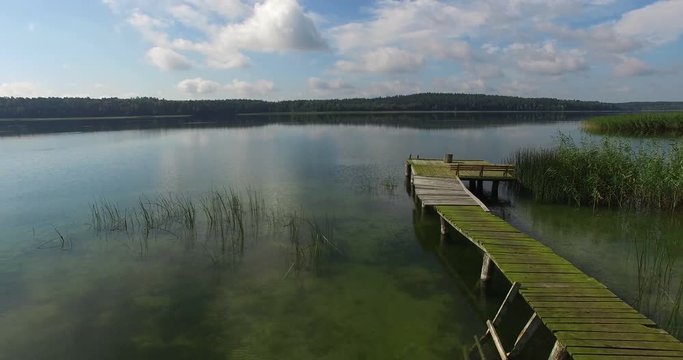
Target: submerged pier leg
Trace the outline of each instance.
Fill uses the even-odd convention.
[[[477,184],[476,188],[477,192],[477,194],[483,194],[483,180],[477,180],[476,184]]]
[[[411,167],[410,163],[406,162],[405,167],[404,173],[405,177],[409,177],[411,174]]]
[[[538,328],[541,326],[541,319],[534,312],[523,329],[518,336],[513,347],[509,354],[510,357],[514,357],[518,355],[524,349],[526,345],[533,336]]]
[[[440,217],[440,234],[442,235],[446,235],[447,233],[447,223],[443,217]]]
[[[490,257],[487,253],[484,253],[481,271],[480,280],[483,282],[487,282],[490,278],[492,270],[492,266],[493,264]]]
[[[565,360],[568,358],[568,354],[564,345],[563,345],[558,341],[556,341],[549,356],[548,360]]]
[[[494,180],[492,183],[491,194],[494,199],[496,199],[498,198],[499,188],[499,182],[498,180]]]
[[[476,181],[474,180],[469,180],[469,187],[472,192],[476,192]]]

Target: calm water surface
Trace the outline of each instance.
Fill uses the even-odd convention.
[[[511,123],[502,116],[484,121],[469,118],[450,120],[342,119],[318,124],[274,123],[251,127],[216,127],[155,129],[25,135],[0,137],[0,322],[0,359],[231,358],[237,359],[441,359],[459,357],[474,335],[483,333],[485,320],[492,317],[508,285],[497,279],[485,296],[477,283],[481,258],[473,247],[456,239],[440,247],[436,216],[418,214],[403,187],[403,164],[409,154],[438,157],[451,152],[458,158],[504,161],[511,152],[522,146],[549,146],[560,131],[580,138],[577,121],[537,115]],[[675,313],[682,272],[681,214],[625,214],[619,212],[534,204],[503,192],[503,202],[491,204],[495,212],[538,238],[674,332],[682,319]],[[198,210],[195,230],[176,225],[159,226],[145,235],[140,226],[128,231],[95,231],[91,206],[107,201],[137,220],[140,202],[151,202],[170,195],[191,199]],[[200,203],[222,189],[239,193],[243,206],[245,233],[243,249],[222,249],[221,239],[234,240],[240,234],[231,229],[222,237],[209,230]],[[314,261],[300,265],[291,232],[298,228],[297,240],[307,245],[317,233],[325,236],[325,247]],[[249,204],[250,195],[259,199],[256,214]],[[547,345],[539,342],[534,349],[540,352]]]

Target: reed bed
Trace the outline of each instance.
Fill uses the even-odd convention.
[[[669,112],[665,113],[649,113],[627,114],[594,117],[584,120],[582,125],[585,130],[592,133],[605,134],[632,135],[659,136],[679,136],[683,135],[683,112]]]
[[[271,238],[284,249],[283,255],[290,270],[286,272],[317,271],[321,260],[333,250],[339,251],[332,240],[333,221],[326,217],[321,219],[303,216],[303,211],[288,213],[267,205],[262,193],[248,187],[246,192],[223,188],[219,190],[213,190],[194,200],[187,195],[169,194],[152,197],[141,197],[134,208],[123,208],[111,201],[104,199],[91,204],[91,227],[98,233],[125,233],[128,238],[135,241],[141,256],[149,253],[149,237],[162,233],[183,241],[188,249],[193,248],[197,239],[202,239],[201,247],[214,264],[237,264],[244,255],[249,245],[255,244],[259,238]]]
[[[508,161],[516,165],[516,175],[519,187],[532,193],[534,199],[541,202],[573,204],[579,206],[599,206],[619,208],[650,208],[672,210],[677,209],[683,197],[683,148],[680,142],[672,144],[670,148],[664,149],[651,145],[635,150],[627,142],[606,139],[599,143],[583,142],[577,145],[571,137],[561,135],[557,145],[549,149],[521,149],[512,154]]]

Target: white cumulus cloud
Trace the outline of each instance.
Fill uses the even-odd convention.
[[[147,51],[146,57],[152,64],[161,69],[166,71],[177,70],[188,70],[191,66],[191,62],[184,56],[171,49],[162,47],[154,47]]]
[[[683,32],[683,21],[681,21],[683,14],[683,1],[679,0],[662,0],[624,14],[619,21],[614,24],[615,31],[619,34],[644,40],[655,45],[660,45],[677,40]]]
[[[0,97],[35,97],[47,95],[40,87],[35,84],[31,82],[11,82],[7,83],[0,83]]]
[[[642,76],[654,74],[656,72],[653,68],[643,61],[636,58],[624,57],[621,62],[617,64],[614,68],[614,73],[616,76],[625,77]]]
[[[423,55],[418,53],[410,52],[398,48],[390,47],[386,47],[362,54],[357,61],[339,60],[336,65],[339,70],[347,72],[405,72],[414,71],[422,67],[425,61]]]
[[[519,68],[527,72],[545,75],[561,75],[567,73],[588,70],[589,68],[583,52],[577,49],[565,50],[557,49],[554,43],[549,42],[542,45],[519,43],[513,43],[505,49],[507,54],[514,57]]]
[[[237,96],[247,98],[253,97],[257,97],[261,98],[273,92],[274,90],[274,83],[271,81],[263,80],[259,80],[252,83],[240,80],[234,79],[231,83],[224,85],[224,89],[230,93]]]
[[[221,85],[215,81],[207,80],[200,78],[195,78],[191,79],[185,79],[178,83],[177,88],[181,91],[188,94],[195,95],[202,95],[214,93],[221,89]]]
[[[143,37],[152,44],[153,49],[167,49],[166,55],[172,56],[169,50],[175,52],[172,57],[176,60],[184,59],[189,51],[205,56],[207,66],[219,68],[236,68],[248,65],[249,59],[243,51],[264,52],[312,51],[325,50],[328,46],[313,20],[313,15],[306,12],[297,0],[267,0],[259,1],[243,0],[167,0],[156,3],[139,0],[125,0],[125,6],[130,8],[127,22],[141,33]],[[105,4],[114,9],[124,8],[124,1],[106,0]],[[177,34],[188,33],[184,30],[193,30],[193,38],[186,38]]]
[[[253,82],[249,82],[236,79],[227,84],[221,84],[215,81],[197,78],[183,80],[177,84],[177,89],[185,93],[196,96],[207,95],[218,93],[225,93],[226,95],[244,98],[262,98],[267,96],[273,92],[275,88],[273,81],[261,80]]]

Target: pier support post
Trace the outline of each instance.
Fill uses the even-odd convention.
[[[476,190],[477,190],[477,194],[482,194],[483,192],[483,180],[477,180],[476,185],[477,183]]]
[[[476,192],[476,181],[474,180],[469,180],[469,187],[472,192]]]
[[[568,358],[568,354],[564,345],[563,345],[558,341],[556,341],[548,358],[548,360],[565,360]]]
[[[498,198],[499,188],[499,182],[498,180],[494,180],[492,183],[491,194],[494,199],[496,199]]]
[[[480,280],[483,282],[488,282],[491,276],[492,268],[493,263],[492,262],[490,256],[486,253],[484,253],[481,271]]]
[[[445,154],[443,160],[444,163],[452,163],[453,159],[453,154]]]
[[[447,223],[443,217],[440,217],[440,234],[442,235],[446,235],[447,233]]]
[[[411,174],[411,167],[410,163],[406,162],[405,167],[404,173],[405,177],[409,177]]]
[[[541,324],[541,321],[535,312],[533,314],[526,324],[525,326],[518,336],[516,340],[512,350],[509,352],[509,356],[514,358],[522,351],[528,342],[533,336]]]

